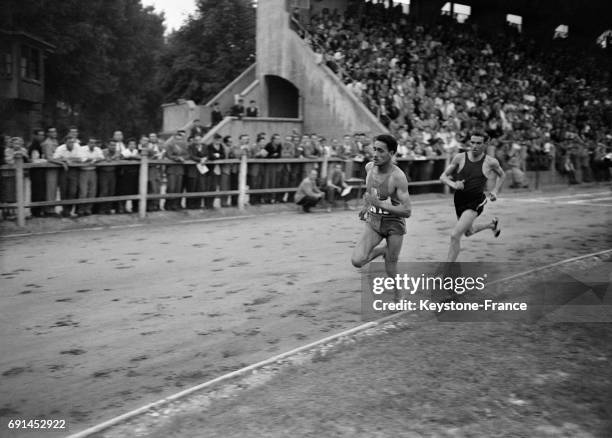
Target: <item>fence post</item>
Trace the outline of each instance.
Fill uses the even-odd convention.
[[[327,154],[324,154],[323,158],[322,167],[320,175],[321,179],[325,179],[327,176],[328,166],[328,162],[329,158]]]
[[[444,169],[445,170],[447,169],[450,163],[450,156],[448,153],[445,158]],[[449,195],[450,193],[450,188],[447,184],[443,184],[444,190],[443,188],[443,192],[445,195]]]
[[[24,181],[24,176],[23,159],[22,155],[19,153],[15,155],[15,175],[16,191],[17,213],[17,224],[20,228],[25,226],[25,204]]]
[[[139,218],[143,220],[146,216],[147,201],[148,181],[148,153],[146,150],[141,157],[139,172]]]
[[[238,200],[238,206],[239,210],[243,210],[245,206],[246,200],[247,171],[247,157],[245,153],[241,157],[239,172],[238,189],[239,189]]]

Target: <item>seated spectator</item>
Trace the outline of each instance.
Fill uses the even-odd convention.
[[[323,197],[325,195],[319,189],[316,184],[318,174],[317,170],[310,170],[309,176],[302,181],[298,187],[295,196],[296,204],[302,206],[302,208],[305,213],[309,213],[312,207],[316,206]]]

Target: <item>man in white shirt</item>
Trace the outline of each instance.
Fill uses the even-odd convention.
[[[66,143],[58,147],[53,154],[53,162],[61,164],[64,168],[59,177],[60,194],[61,200],[76,199],[78,194],[79,174],[79,167],[69,167],[70,164],[75,164],[81,162],[79,153],[80,147],[76,142],[75,137],[66,137]],[[71,216],[74,205],[64,205],[62,208],[62,214],[65,218]]]
[[[126,148],[126,146],[123,141],[124,137],[122,131],[116,130],[113,134],[112,140],[116,142],[117,150],[121,155]]]
[[[135,195],[139,193],[139,166],[135,165],[124,165],[119,166],[117,182],[117,195]],[[136,139],[130,138],[127,145],[120,153],[121,159],[124,160],[140,160],[140,153],[138,149]],[[123,213],[127,212],[127,201],[119,201],[118,213]],[[131,200],[131,212],[135,214],[138,210],[138,200]]]
[[[80,169],[79,176],[79,199],[90,198],[96,197],[97,191],[97,176],[95,162],[104,161],[105,157],[100,147],[100,141],[94,138],[90,138],[87,145],[80,148],[78,153],[80,162],[84,164]],[[92,204],[80,204],[77,209],[78,214],[86,216],[92,214]]]

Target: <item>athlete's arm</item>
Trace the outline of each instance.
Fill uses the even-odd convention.
[[[456,154],[453,158],[449,166],[445,170],[439,178],[441,182],[452,188],[456,190],[463,190],[463,181],[458,181],[456,182],[451,179],[451,175],[458,169],[459,163],[460,157],[459,159],[460,154]]]
[[[492,172],[496,175],[496,182],[494,188],[490,193],[490,200],[494,202],[497,198],[497,194],[499,190],[502,186],[505,179],[505,173],[501,167],[497,159],[490,157],[489,161],[490,161],[489,167]]]
[[[377,197],[373,197],[371,202],[373,206],[383,209],[397,216],[405,217],[407,218],[411,216],[411,204],[408,189],[408,183],[405,174],[402,172],[395,172],[392,176],[392,181],[395,188],[398,199],[400,201],[399,205],[392,205],[390,198],[380,201]]]
[[[358,214],[359,218],[362,220],[366,220],[366,216],[368,210],[372,204],[370,203],[367,188],[363,196],[364,204],[361,210]],[[366,175],[369,175],[370,171],[371,171],[374,165],[374,163],[372,162],[368,162],[365,167],[366,173]],[[368,176],[367,176],[366,177],[366,183],[367,185],[367,180]]]

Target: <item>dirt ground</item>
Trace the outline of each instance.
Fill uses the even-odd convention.
[[[363,227],[353,212],[298,214],[292,211],[272,215],[214,222],[163,224],[6,238],[1,239],[0,348],[1,418],[66,418],[74,432],[204,381],[361,323],[360,275],[350,264],[350,252]],[[486,233],[466,241],[461,260],[510,262],[529,268],[612,247],[612,205],[607,192],[600,189],[561,198],[536,195],[510,196],[486,207],[483,221],[500,215],[504,229],[499,240]],[[396,360],[406,364],[406,372],[428,373],[447,382],[449,399],[473,390],[468,381],[489,368],[490,390],[502,391],[494,385],[505,376],[495,364],[521,354],[522,340],[533,331],[512,327],[492,326],[481,334],[509,347],[496,358],[481,350],[479,337],[443,329],[441,325],[420,327],[412,342],[434,344],[441,339],[454,341],[457,352],[442,350],[425,358],[426,368],[412,371],[404,356]],[[444,260],[454,216],[450,198],[420,201],[415,197],[414,216],[410,219],[401,261]],[[572,348],[572,339],[600,352],[599,334],[610,326],[585,327],[549,348]],[[422,409],[432,411],[431,424],[440,419],[427,396],[427,387],[416,385],[408,397]],[[318,380],[313,378],[311,404],[335,395],[317,391]],[[388,420],[383,405],[373,399],[370,414]],[[379,397],[349,386],[341,391],[359,398]],[[560,359],[556,370],[571,365],[572,355]],[[381,340],[381,351],[372,347],[372,358],[391,348]],[[546,341],[533,342],[532,353],[546,347]],[[467,362],[475,367],[472,377],[463,376]],[[20,436],[3,428],[0,436]],[[458,347],[469,341],[473,348],[463,351]],[[520,402],[514,410],[518,416],[524,406]],[[335,435],[350,436],[349,428]],[[400,394],[409,390],[398,382]],[[350,384],[349,368],[343,376]],[[403,355],[408,345],[396,350]],[[351,364],[349,358],[338,367]]]

